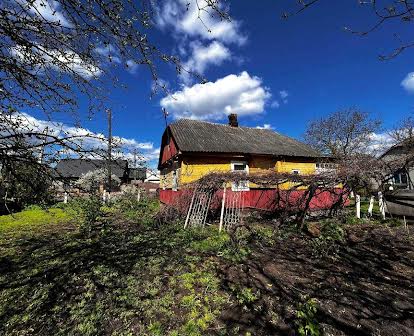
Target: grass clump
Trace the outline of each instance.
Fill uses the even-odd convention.
[[[332,220],[326,220],[320,222],[320,235],[316,238],[312,239],[310,242],[312,246],[314,255],[320,257],[337,254],[336,253],[339,246],[345,239],[345,232],[342,226],[338,221]]]
[[[26,230],[41,226],[53,224],[58,224],[66,222],[73,220],[73,216],[68,212],[58,208],[43,209],[40,207],[31,207],[18,213],[0,216],[0,232],[10,230]]]

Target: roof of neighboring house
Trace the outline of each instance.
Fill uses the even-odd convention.
[[[59,176],[70,178],[78,178],[83,175],[91,171],[107,167],[107,160],[83,159],[63,159],[57,163],[56,170]],[[111,162],[111,169],[112,173],[118,177],[124,177],[126,173],[127,175],[128,163],[126,160],[115,160]]]
[[[412,153],[414,147],[414,143],[413,139],[407,139],[403,141],[392,146],[384,152],[381,156],[381,158],[383,158],[387,156],[392,156],[405,155],[411,153]]]
[[[145,180],[146,178],[146,168],[130,168],[129,171],[129,177],[130,179]]]
[[[295,139],[282,135],[271,130],[246,127],[234,127],[227,125],[187,119],[181,119],[169,126],[172,135],[178,147],[181,152],[199,152],[222,153],[230,153],[251,154],[284,156],[311,157],[321,157],[321,154],[307,145]]]

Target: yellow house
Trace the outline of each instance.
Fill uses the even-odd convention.
[[[317,170],[317,163],[322,155],[302,142],[280,134],[271,130],[246,127],[239,127],[236,114],[230,114],[228,125],[195,120],[183,119],[177,121],[168,126],[163,135],[158,167],[161,173],[160,180],[160,200],[165,203],[171,203],[183,185],[193,182],[211,172],[245,171],[247,175],[271,169],[280,172],[287,172],[295,174],[314,174]],[[235,186],[232,191],[240,191],[249,192],[259,188],[246,182],[246,184]]]

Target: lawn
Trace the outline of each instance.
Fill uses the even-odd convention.
[[[43,209],[39,207],[32,207],[15,214],[0,216],[0,233],[5,232],[12,230],[15,232],[19,231],[36,230],[36,226],[44,226],[52,224],[68,223],[73,217],[70,213],[59,208]]]
[[[0,238],[0,335],[291,335],[295,334],[366,335],[408,335],[414,333],[414,248],[412,239],[403,228],[365,222],[343,226],[337,233],[328,220],[320,223],[323,236],[312,238],[293,229],[279,226],[275,221],[250,218],[248,227],[241,227],[231,236],[225,233],[219,234],[214,226],[203,229],[183,230],[182,223],[160,224],[153,216],[159,207],[155,202],[144,202],[139,205],[104,207],[92,231],[75,223],[86,216],[74,216],[73,210],[65,208],[44,212],[44,226],[30,211],[16,215],[19,221],[2,228]],[[11,217],[0,217],[0,223],[6,223]],[[25,216],[36,218],[32,223]]]

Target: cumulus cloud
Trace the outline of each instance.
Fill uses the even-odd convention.
[[[275,100],[271,102],[270,107],[273,108],[278,108],[280,107],[280,103],[276,100]]]
[[[96,66],[85,61],[77,54],[71,51],[65,50],[48,50],[45,46],[35,45],[36,46],[29,47],[17,46],[11,49],[11,55],[20,62],[28,66],[33,66],[32,63],[33,59],[37,60],[35,65],[39,66],[41,60],[45,61],[42,65],[43,69],[33,69],[42,71],[45,68],[50,68],[56,71],[73,72],[86,79],[90,79],[94,77],[99,77],[103,71]]]
[[[87,150],[98,150],[107,148],[107,140],[105,135],[101,133],[92,131],[85,128],[71,126],[60,122],[38,119],[26,113],[14,114],[11,118],[14,119],[19,126],[19,132],[23,133],[35,132],[63,139],[67,139],[71,136],[71,144],[77,144]],[[141,142],[133,138],[127,138],[115,135],[113,141],[115,148],[114,155],[118,157],[123,157],[127,158],[132,157],[134,150],[140,154],[138,156],[140,161],[151,161],[158,158],[159,148],[154,148],[153,142]],[[36,139],[31,140],[36,142]]]
[[[59,23],[63,27],[69,28],[73,26],[60,10],[60,5],[57,1],[51,0],[36,0],[32,1],[22,0],[18,0],[19,4],[27,7],[30,13],[46,21],[53,23]]]
[[[275,128],[270,124],[266,124],[266,123],[262,126],[256,126],[257,129],[263,129],[272,130]]]
[[[208,8],[205,0],[198,1],[198,9],[196,1],[178,0],[167,1],[159,8],[156,20],[159,27],[164,28],[173,28],[176,33],[180,33],[192,37],[200,38],[208,40],[217,40],[228,43],[236,43],[242,46],[246,41],[246,37],[240,31],[240,23],[235,20],[222,20],[214,15],[212,11],[208,12],[204,10],[199,10],[199,8]]]
[[[127,71],[132,74],[135,74],[138,70],[138,64],[134,61],[130,59],[131,60],[127,60],[126,63]]]
[[[375,155],[380,155],[386,151],[388,149],[395,144],[395,141],[388,132],[385,132],[381,133],[372,133],[370,137],[370,143],[366,150],[368,154],[369,153]]]
[[[213,41],[213,42],[206,46],[202,45],[199,41],[192,44],[192,53],[188,61],[183,64],[184,69],[188,71],[194,71],[202,75],[206,69],[210,65],[220,65],[226,60],[230,59],[231,55],[230,50],[221,43],[217,41]],[[189,75],[187,72],[183,72],[182,77],[185,83],[189,83]]]
[[[286,90],[282,90],[280,91],[279,92],[280,97],[285,105],[286,104],[287,104],[288,101],[287,98],[289,95],[289,94]]]
[[[231,113],[236,113],[240,115],[251,115],[263,113],[265,104],[271,96],[269,90],[263,86],[260,78],[250,75],[245,71],[238,75],[232,74],[213,82],[209,82],[204,84],[196,84],[192,86],[186,86],[181,90],[169,95],[161,100],[161,106],[167,109],[175,118],[210,119],[216,120],[224,118]]]
[[[117,51],[111,44],[106,45],[108,46],[103,46],[97,47],[95,48],[95,52],[100,55],[104,57],[107,61],[117,63],[117,64],[121,63],[121,60]]]
[[[410,72],[412,73],[408,73],[401,83],[402,87],[408,92],[410,93],[414,93],[414,72]]]

